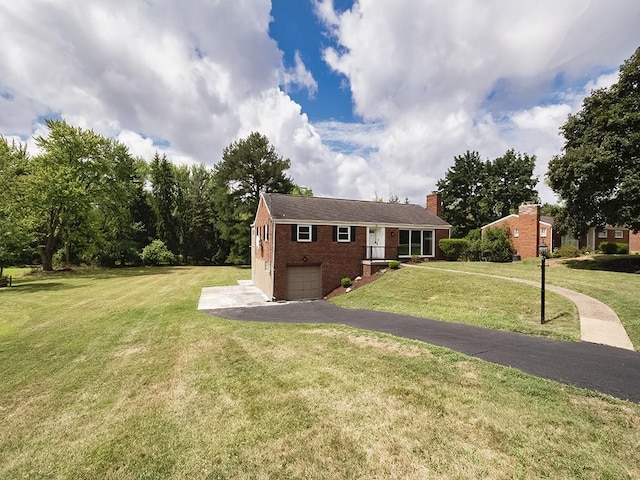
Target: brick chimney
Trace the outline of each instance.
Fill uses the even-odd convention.
[[[442,215],[442,194],[437,191],[432,191],[431,193],[427,194],[426,199],[426,209],[433,214],[439,217],[443,216]]]
[[[518,216],[519,237],[520,241],[516,248],[523,259],[528,258],[534,258],[538,256],[538,246],[541,240],[540,235],[540,205],[536,204],[524,204],[519,207]],[[550,239],[543,239],[550,249],[551,248]]]

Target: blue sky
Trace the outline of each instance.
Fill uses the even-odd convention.
[[[495,158],[511,148],[537,157],[536,173],[543,202],[556,200],[543,181],[549,159],[561,152],[563,141],[557,131],[593,88],[609,86],[616,81],[619,65],[640,46],[640,4],[635,0],[538,0],[482,0],[439,1],[435,0],[279,0],[189,1],[69,0],[63,3],[33,0],[0,4],[0,134],[26,143],[31,152],[38,153],[33,136],[46,134],[43,118],[54,117],[122,141],[134,155],[150,159],[157,150],[178,164],[216,164],[226,146],[256,130],[266,135],[281,155],[291,159],[290,174],[296,183],[312,188],[316,195],[364,199],[396,195],[420,204],[452,164],[455,156],[474,149],[485,158]]]
[[[316,15],[314,4],[310,1],[282,0],[273,0],[271,13],[273,20],[270,24],[269,33],[283,52],[283,58],[286,66],[294,66],[295,51],[300,52],[302,59],[318,83],[318,91],[312,95],[306,90],[295,89],[289,92],[290,97],[302,106],[304,111],[312,122],[331,119],[343,122],[351,122],[355,120],[353,112],[351,94],[346,82],[346,78],[332,71],[322,58],[322,53],[326,45],[336,45]],[[341,11],[348,10],[352,5],[352,1],[334,2],[335,8]]]

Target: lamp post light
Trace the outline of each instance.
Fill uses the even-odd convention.
[[[541,324],[545,324],[545,277],[546,257],[548,250],[547,244],[543,242],[538,245],[538,251],[541,258]]]

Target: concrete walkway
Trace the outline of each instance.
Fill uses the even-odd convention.
[[[578,309],[581,332],[581,341],[611,346],[631,350],[635,350],[633,345],[617,315],[612,309],[603,303],[589,296],[565,288],[547,284],[545,289],[563,296],[572,301]],[[423,268],[432,270],[502,279],[540,288],[540,282],[510,277],[470,272],[421,266],[415,268]]]

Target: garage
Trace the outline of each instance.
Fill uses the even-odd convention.
[[[287,266],[287,300],[317,299],[322,297],[322,274],[320,265],[314,265],[294,266]]]

